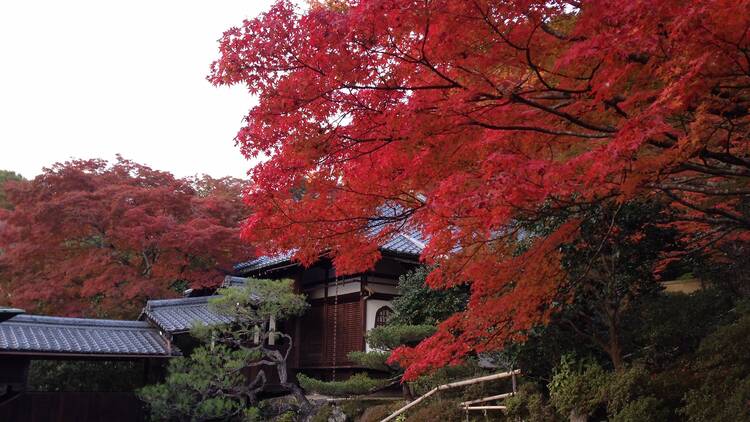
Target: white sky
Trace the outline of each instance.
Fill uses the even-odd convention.
[[[225,29],[241,24],[243,18],[255,16],[270,6],[270,0],[130,0],[126,1],[78,0],[2,0],[0,4],[0,168],[16,171],[30,179],[52,163],[73,158],[113,158],[116,153],[141,163],[182,176],[205,173],[216,177],[227,176],[243,177],[251,165],[242,156],[232,141],[253,100],[243,86],[216,88],[205,80],[211,62],[218,57],[217,40]]]

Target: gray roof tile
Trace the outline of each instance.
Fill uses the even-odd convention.
[[[425,241],[418,231],[411,231],[407,233],[398,233],[383,243],[380,248],[381,252],[395,254],[419,256],[425,247]],[[244,273],[270,268],[280,264],[290,263],[294,252],[290,251],[279,255],[269,256],[262,256],[249,261],[240,263],[234,266],[235,270]]]
[[[232,322],[231,318],[217,313],[210,309],[208,305],[209,299],[218,296],[205,296],[201,297],[158,300],[151,300],[147,302],[142,314],[163,330],[172,334],[188,331],[197,321],[207,325],[224,324]]]
[[[119,355],[172,355],[169,344],[159,333],[146,322],[55,317],[30,315],[18,315],[0,324],[0,352],[9,353],[33,352],[41,354],[61,354],[78,355],[82,354]]]

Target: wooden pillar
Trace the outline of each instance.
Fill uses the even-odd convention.
[[[329,335],[328,328],[328,310],[329,306],[328,301],[328,286],[330,269],[327,267],[323,284],[324,284],[324,298],[323,321],[322,320],[323,328],[323,349],[322,353],[323,357],[324,365],[328,365],[332,361],[332,357],[328,353],[328,339]]]
[[[293,342],[292,358],[292,362],[291,367],[297,369],[300,365],[300,356],[301,334],[301,330],[300,317],[295,317],[292,322],[293,326],[293,332],[292,336]],[[301,293],[303,289],[302,288],[302,272],[298,272],[294,277],[294,284],[296,293]]]
[[[361,276],[360,286],[361,284],[360,305],[361,321],[362,331],[361,350],[364,351],[366,350],[366,343],[367,321],[367,300],[368,298],[366,289],[367,285],[367,275],[366,273]]]

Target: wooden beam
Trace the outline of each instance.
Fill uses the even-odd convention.
[[[467,401],[460,403],[460,406],[465,407],[465,406],[469,406],[473,404],[479,403],[496,400],[500,400],[514,395],[514,393],[503,393],[505,394],[501,394],[493,396],[483,398],[469,401]]]

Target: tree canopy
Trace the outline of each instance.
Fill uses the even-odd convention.
[[[170,174],[120,158],[112,164],[102,160],[80,160],[56,164],[30,182],[8,185],[7,196],[14,209],[1,211],[0,218],[4,223],[0,230],[0,269],[3,275],[0,285],[0,303],[21,307],[28,311],[62,315],[122,317],[136,316],[145,299],[174,296],[186,288],[216,287],[236,262],[250,256],[251,250],[239,238],[239,224],[248,212],[239,199],[243,183],[234,179],[179,179]]]
[[[265,14],[226,31],[219,43],[220,54],[208,77],[215,85],[244,84],[259,98],[236,137],[246,157],[270,157],[252,170],[253,184],[247,199],[257,210],[244,226],[243,235],[271,253],[295,248],[296,258],[307,264],[329,250],[338,271],[349,274],[371,266],[378,258],[378,243],[398,231],[420,230],[428,240],[422,259],[437,266],[427,282],[437,289],[470,282],[472,295],[467,310],[444,321],[435,335],[414,350],[400,353],[409,378],[474,352],[496,349],[534,325],[548,320],[563,277],[559,245],[577,236],[581,220],[576,211],[601,201],[620,202],[639,196],[660,195],[671,201],[672,223],[695,249],[750,240],[748,126],[750,98],[750,1],[699,0],[571,1],[436,1],[367,0],[318,5],[302,11],[289,1],[280,0]],[[522,253],[517,253],[523,225],[564,209],[569,217],[547,236],[538,238]]]

